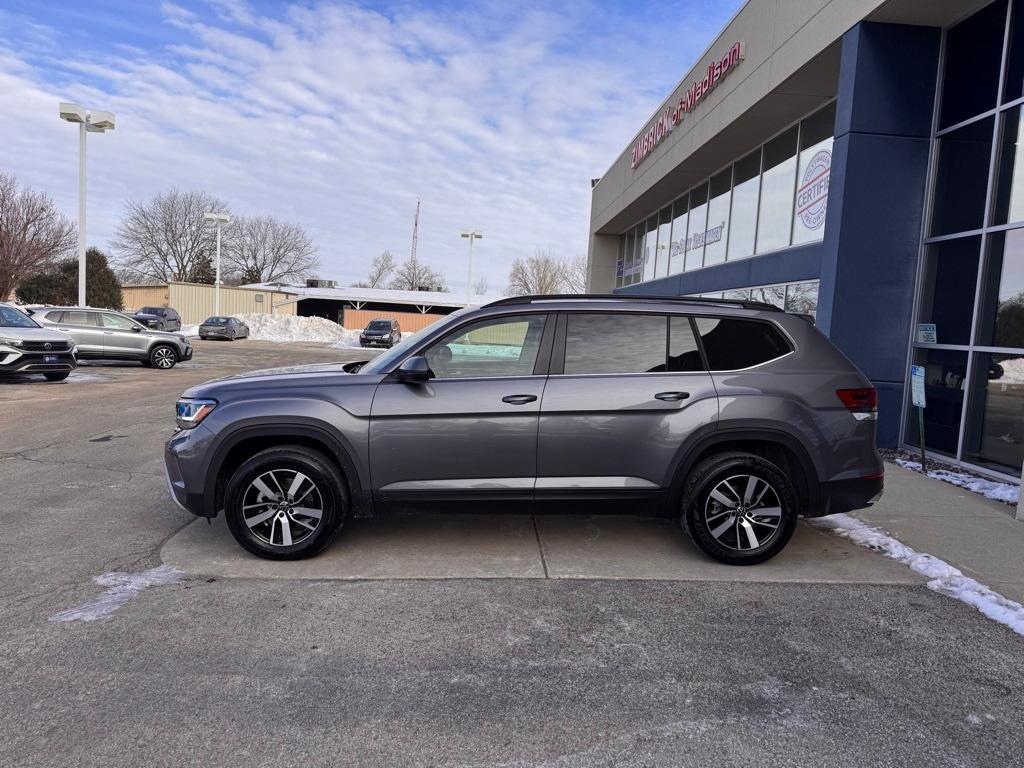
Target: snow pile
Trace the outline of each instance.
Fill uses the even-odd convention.
[[[162,565],[141,573],[113,572],[94,577],[94,583],[108,588],[98,598],[52,616],[50,620],[55,622],[94,621],[105,617],[113,613],[148,587],[170,584],[180,581],[185,574],[172,566]]]
[[[198,333],[199,325],[182,325],[179,330],[179,333],[187,337],[192,338],[198,337]]]
[[[1018,505],[1020,489],[1017,485],[982,479],[968,474],[941,469],[927,471],[927,476],[936,479],[964,488],[975,493],[981,494],[988,498],[1013,505]],[[903,468],[917,472],[921,472],[921,463],[898,458],[894,462]]]
[[[1001,361],[998,363],[1004,370],[1003,376],[993,381],[997,383],[1019,384],[1024,383],[1024,358],[1014,358]]]
[[[973,606],[987,617],[1005,625],[1020,635],[1024,635],[1024,606],[1006,598],[973,579],[965,576],[959,570],[940,559],[928,554],[918,552],[880,530],[846,514],[840,514],[809,520],[811,524],[848,539],[854,543],[880,553],[889,558],[901,562],[928,579],[928,588]]]
[[[302,317],[294,315],[276,315],[254,313],[233,315],[249,327],[250,339],[275,342],[323,342],[336,344],[343,342],[342,346],[358,346],[359,331],[348,330],[336,323],[320,317]]]

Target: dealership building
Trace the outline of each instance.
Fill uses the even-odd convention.
[[[918,413],[911,403],[911,365],[924,367],[924,429],[927,448],[941,457],[1002,478],[1020,479],[1024,448],[1024,0],[748,0],[592,188],[588,287],[597,292],[752,299],[815,315],[817,324],[865,373],[879,391],[879,443],[883,446],[918,446]]]

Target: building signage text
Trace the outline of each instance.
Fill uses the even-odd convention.
[[[714,60],[708,66],[703,78],[692,83],[675,104],[668,107],[638,139],[632,150],[631,168],[636,168],[668,135],[675,127],[681,123],[685,114],[691,112],[720,81],[725,76],[731,72],[744,57],[743,42],[736,42],[722,58]]]
[[[804,173],[797,191],[796,203],[798,216],[805,227],[810,230],[819,229],[824,223],[826,212],[830,178],[830,171],[832,155],[829,150],[821,150],[812,157]]]

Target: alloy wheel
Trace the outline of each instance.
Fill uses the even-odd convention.
[[[167,369],[173,367],[175,360],[175,355],[174,351],[167,347],[160,347],[153,352],[154,363],[158,368]]]
[[[242,497],[242,518],[252,534],[265,543],[274,546],[291,546],[300,543],[311,536],[319,527],[323,516],[324,502],[318,487],[310,478],[297,470],[277,469],[262,473],[251,482]]]
[[[743,474],[729,477],[720,482],[711,490],[705,503],[704,520],[710,534],[719,544],[733,550],[742,551],[760,548],[772,541],[778,535],[782,517],[780,497],[776,489],[764,479],[755,475]]]

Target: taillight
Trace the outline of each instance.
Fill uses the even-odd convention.
[[[859,420],[875,417],[877,413],[878,397],[876,388],[871,387],[864,388],[842,389],[836,390],[837,396],[851,413]]]

